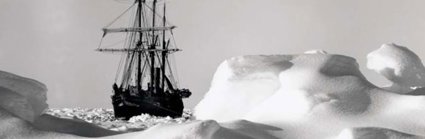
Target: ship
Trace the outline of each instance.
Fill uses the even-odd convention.
[[[187,98],[192,94],[190,90],[178,87],[177,80],[173,74],[172,61],[170,63],[170,55],[175,52],[181,51],[176,45],[173,34],[173,30],[177,27],[167,22],[166,13],[166,1],[158,4],[158,0],[135,0],[127,10],[102,29],[103,33],[100,45],[96,50],[100,52],[117,53],[121,54],[121,60],[116,75],[115,81],[112,85],[113,93],[111,97],[114,111],[114,117],[122,119],[128,119],[134,116],[142,114],[148,114],[156,116],[169,116],[174,118],[182,116],[184,107],[182,99]],[[126,38],[123,43],[113,47],[104,47],[102,43],[105,37],[111,34],[117,34],[120,33]],[[131,10],[133,14],[129,15],[130,22],[127,26],[111,28],[111,25]]]

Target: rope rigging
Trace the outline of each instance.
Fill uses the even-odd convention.
[[[136,3],[134,3],[122,13],[108,24],[105,26],[105,28],[109,27],[124,15],[126,14],[124,13],[126,13],[135,6]]]
[[[108,49],[108,48],[124,42],[123,49],[120,50],[124,52],[119,62],[117,72],[115,76],[115,82],[121,81],[120,87],[127,87],[131,84],[133,78],[137,77],[139,73],[143,78],[147,77],[145,73],[153,72],[148,70],[148,69],[157,65],[167,65],[162,68],[167,68],[168,75],[163,74],[163,76],[168,76],[172,83],[172,84],[177,85],[173,71],[172,67],[168,58],[168,53],[180,49],[169,49],[170,41],[172,39],[173,47],[177,46],[175,41],[174,35],[172,30],[166,31],[170,34],[166,36],[172,37],[167,41],[163,40],[159,41],[159,35],[164,36],[161,38],[165,38],[165,29],[160,32],[153,31],[146,32],[130,31],[126,32],[125,39],[118,41],[108,45],[103,45],[104,40],[106,32],[103,36],[98,47],[98,51],[115,52],[113,51],[119,52],[120,49]],[[150,23],[147,18],[152,16],[163,17],[159,12],[154,12],[152,7],[146,4],[142,4],[139,11],[135,14],[135,17],[141,17],[139,18],[130,18],[131,27],[135,27],[139,24],[143,27],[149,27],[153,26],[153,23]],[[148,58],[152,57],[147,54],[151,50],[150,46],[157,46],[161,44],[166,48],[162,49],[167,52],[160,54],[161,49],[157,49],[154,55],[156,61],[154,66]],[[137,10],[132,10],[138,2],[135,2],[128,8],[104,27],[107,28],[111,26],[130,11],[134,12]],[[143,61],[141,69],[138,73],[134,72],[139,64],[134,61],[139,61]],[[164,17],[162,21],[162,26],[170,24]],[[137,58],[137,53],[141,53],[143,58]],[[152,15],[148,16],[146,10],[150,11]],[[162,60],[160,56],[166,57],[164,61]],[[146,37],[140,37],[145,35]],[[145,48],[147,51],[143,51]],[[103,47],[103,49],[99,48]]]

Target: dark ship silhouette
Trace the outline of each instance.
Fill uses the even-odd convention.
[[[147,0],[135,0],[131,7],[113,21],[113,23],[128,11],[135,10],[135,15],[132,16],[131,26],[119,28],[108,28],[112,23],[103,29],[104,32],[101,43],[96,51],[105,52],[116,52],[121,53],[123,57],[121,60],[115,83],[113,85],[113,90],[112,101],[115,117],[120,118],[128,119],[133,116],[145,113],[157,116],[164,116],[179,117],[182,115],[184,107],[182,99],[190,96],[191,92],[187,89],[178,89],[173,74],[169,60],[169,54],[181,50],[175,47],[174,39],[172,30],[177,26],[169,25],[165,16],[166,9],[165,2],[159,6],[157,0],[145,1]],[[122,48],[103,48],[102,45],[103,38],[112,33],[125,33],[125,42]],[[156,11],[162,6],[162,12]]]

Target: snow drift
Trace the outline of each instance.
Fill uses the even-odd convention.
[[[10,73],[2,71],[0,71],[0,106],[15,115],[21,118],[31,122],[37,117],[42,114],[44,110],[46,110],[48,106],[46,102],[47,98],[46,97],[47,88],[44,84],[32,79],[27,78]]]
[[[368,82],[358,69],[358,65],[355,59],[347,56],[327,54],[323,51],[310,51],[305,54],[295,55],[247,56],[235,57],[227,60],[220,65],[215,74],[209,90],[202,101],[195,108],[195,116],[199,119],[212,119],[222,122],[243,119],[256,123],[260,123],[283,129],[272,133],[275,137],[282,138],[357,138],[364,135],[368,135],[374,138],[384,137],[389,138],[397,137],[408,138],[414,138],[425,135],[425,119],[425,97],[401,95],[400,90],[391,88],[381,89]],[[422,79],[423,66],[419,58],[407,48],[391,44],[387,44],[367,56],[369,59],[368,66],[389,78],[400,87],[420,86],[424,83]],[[388,63],[380,63],[379,60],[389,59]],[[388,74],[388,71],[394,71],[394,74]]]

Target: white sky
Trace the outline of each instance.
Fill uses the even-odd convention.
[[[175,35],[178,46],[185,51],[176,54],[178,74],[180,78],[181,86],[192,90],[193,96],[186,101],[187,107],[193,107],[208,89],[213,74],[219,63],[232,56],[251,54],[294,54],[313,49],[322,49],[332,53],[344,54],[357,58],[364,74],[374,83],[381,85],[387,83],[381,76],[365,69],[366,56],[368,52],[378,48],[381,44],[392,42],[407,46],[418,54],[421,58],[425,58],[425,1],[421,0],[267,0],[170,0],[167,6],[169,21],[178,27],[175,31]],[[111,0],[0,0],[0,69],[39,80],[49,86],[48,101],[51,107],[111,107],[110,101],[111,89],[120,55],[98,53],[94,51],[97,47],[102,35],[101,28],[107,24],[127,8],[130,3],[121,3]]]

